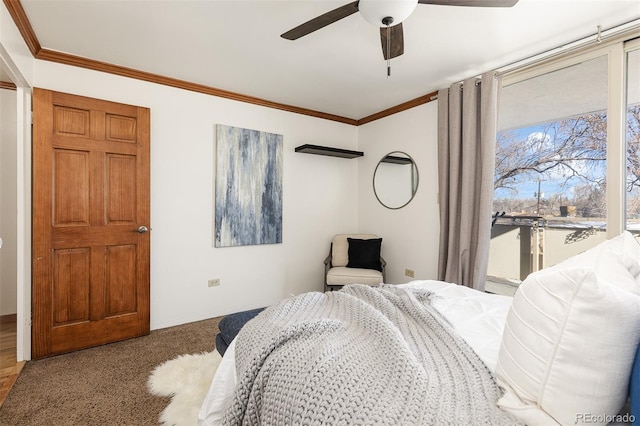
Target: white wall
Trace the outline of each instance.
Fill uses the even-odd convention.
[[[0,236],[3,240],[3,245],[0,249],[0,315],[16,314],[17,310],[17,205],[17,152],[16,135],[17,125],[16,90],[0,89]]]
[[[387,263],[387,282],[396,284],[413,280],[405,275],[405,269],[415,270],[415,279],[435,279],[437,275],[439,220],[437,197],[437,102],[431,102],[358,127],[359,149],[366,154],[359,159],[358,186],[358,222],[359,232],[374,233],[383,237],[382,253]],[[378,161],[391,151],[402,151],[410,155],[416,163],[419,174],[419,182],[417,192],[413,200],[406,206],[397,210],[387,209],[377,201],[373,188],[373,175]]]
[[[294,147],[307,143],[357,149],[358,128],[353,126],[228,100],[107,74],[43,61],[36,61],[33,86],[118,102],[149,107],[151,112],[151,328],[156,329],[274,303],[290,294],[322,289],[323,263],[333,234],[354,231],[358,225],[357,184],[358,160],[294,153]],[[223,124],[282,134],[284,138],[283,223],[283,244],[213,249],[213,204],[215,173],[215,124]],[[221,286],[209,288],[206,282],[212,278],[221,278]]]

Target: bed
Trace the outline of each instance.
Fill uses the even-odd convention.
[[[311,293],[295,296],[267,309],[248,323],[226,350],[198,416],[199,425],[241,424],[601,424],[630,422],[634,419],[621,411],[627,397],[640,334],[640,247],[630,233],[626,233],[559,265],[531,275],[521,286],[514,298],[478,292],[462,286],[436,281],[415,281],[400,285],[384,285],[378,288],[356,285],[331,293]]]

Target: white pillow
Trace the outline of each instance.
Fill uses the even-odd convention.
[[[551,267],[557,269],[580,266],[593,267],[596,274],[599,274],[599,270],[606,267],[606,263],[612,261],[616,261],[622,264],[634,278],[635,283],[623,279],[618,280],[614,277],[608,276],[610,282],[618,286],[636,294],[640,294],[640,245],[630,232],[624,231],[623,233],[594,247]],[[610,273],[613,271],[605,271],[605,273]]]
[[[575,260],[531,274],[519,287],[508,315],[496,370],[497,381],[505,390],[505,395],[497,402],[500,407],[517,416],[530,425],[569,424],[584,423],[590,414],[589,422],[602,418],[604,422],[592,424],[607,424],[606,418],[596,416],[617,414],[626,400],[631,367],[640,336],[640,297],[637,293],[637,283],[610,247],[593,258],[593,252],[582,258],[593,262],[590,266],[580,265],[580,260]]]

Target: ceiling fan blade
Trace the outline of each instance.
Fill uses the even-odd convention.
[[[310,20],[282,34],[281,37],[290,40],[295,40],[349,16],[357,12],[358,10],[358,1],[353,2],[330,11],[324,14]]]
[[[515,5],[519,0],[418,0],[419,5],[420,4],[441,5],[454,6],[486,7],[511,7]]]
[[[390,46],[387,45],[387,27],[380,27],[380,36],[384,58],[385,60],[392,59],[401,55],[404,53],[404,44],[402,23],[393,26],[388,28],[390,35]]]

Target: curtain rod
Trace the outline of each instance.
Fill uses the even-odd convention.
[[[563,45],[502,66],[497,69],[497,75],[501,76],[507,74],[532,66],[555,57],[567,54],[586,47],[592,44],[599,44],[605,40],[619,36],[640,29],[640,19],[634,19],[634,20],[603,30],[598,25],[598,31],[592,35],[574,41]],[[439,99],[437,94],[429,98],[431,101]],[[481,76],[474,76],[477,78]],[[458,82],[461,83],[465,80]]]
[[[591,35],[560,46],[505,65],[497,69],[498,75],[503,75],[526,68],[556,57],[574,52],[594,44],[599,44],[609,39],[617,37],[636,30],[640,29],[640,19],[633,20],[604,30],[598,25],[598,29],[595,33]]]

